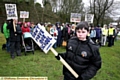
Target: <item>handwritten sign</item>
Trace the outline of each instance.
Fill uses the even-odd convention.
[[[20,18],[29,18],[29,12],[27,11],[20,11]]]
[[[16,4],[5,4],[6,12],[7,16],[7,20],[10,19],[18,19],[17,13]]]
[[[85,17],[85,21],[87,21],[89,23],[93,23],[94,15],[95,14],[86,14]]]
[[[70,22],[80,22],[81,20],[81,14],[77,13],[71,13],[70,20]]]

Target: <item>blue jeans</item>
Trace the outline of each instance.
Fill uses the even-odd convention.
[[[55,42],[53,46],[53,48],[57,48],[57,42]],[[56,39],[55,38],[55,40],[56,40]]]

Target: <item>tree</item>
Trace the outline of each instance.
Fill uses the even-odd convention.
[[[57,8],[56,13],[60,16],[61,22],[69,22],[70,20],[70,14],[73,13],[82,13],[83,11],[83,5],[82,0],[58,0],[59,4],[57,5],[58,7],[57,6],[58,10]]]
[[[113,4],[114,0],[90,0],[90,13],[94,14],[94,21],[95,23],[93,24],[97,25],[101,22],[102,25],[104,23],[101,21],[104,21],[104,18],[106,14],[109,10],[110,8]]]

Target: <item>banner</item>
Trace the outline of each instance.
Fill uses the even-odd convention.
[[[29,18],[29,12],[27,11],[20,11],[20,18]]]
[[[39,24],[36,26],[35,27],[35,28],[32,33],[32,38],[44,52],[47,53],[52,46],[53,46],[56,41],[45,29],[44,27]]]
[[[81,20],[81,14],[77,13],[71,13],[70,22],[80,22]]]
[[[17,13],[16,4],[5,4],[6,12],[7,16],[7,20],[10,19],[18,19]]]
[[[95,14],[86,14],[85,17],[85,21],[87,21],[89,23],[93,23],[94,15]]]

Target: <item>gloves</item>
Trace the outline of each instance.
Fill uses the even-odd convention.
[[[58,54],[58,55],[54,57],[58,60],[60,60],[60,55],[63,59],[63,54],[59,53]]]
[[[80,76],[75,80],[83,80],[81,76]]]
[[[14,34],[17,34],[17,32],[14,32]]]

